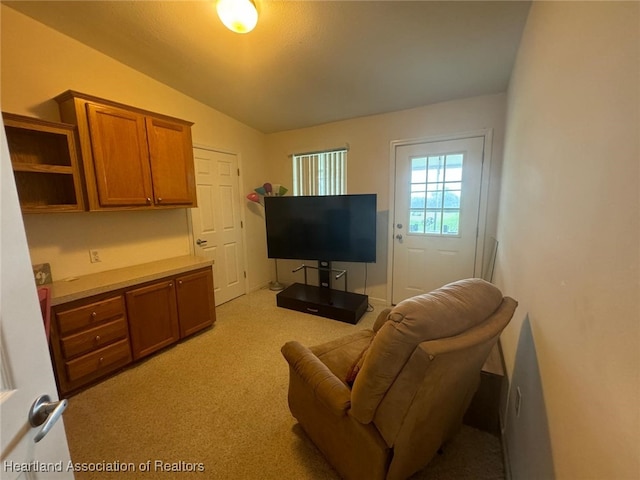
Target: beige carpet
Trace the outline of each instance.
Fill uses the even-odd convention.
[[[264,289],[217,307],[217,321],[213,328],[186,340],[70,398],[64,418],[72,459],[81,469],[120,470],[115,472],[76,472],[76,479],[157,479],[186,478],[239,479],[338,479],[337,475],[307,438],[288,411],[287,400],[288,367],[279,349],[288,340],[295,339],[306,345],[317,344],[371,325],[382,306],[364,315],[357,326],[275,307],[275,292]],[[494,436],[465,426],[457,438],[414,479],[502,479],[504,474],[500,441]],[[189,472],[195,468],[205,472]]]

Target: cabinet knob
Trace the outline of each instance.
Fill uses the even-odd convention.
[[[146,200],[147,204],[151,204],[152,202],[150,197],[147,197]]]
[[[181,281],[180,279],[178,282],[178,285],[182,285],[183,283],[182,279]]]
[[[169,287],[173,287],[173,283],[169,283]]]
[[[104,360],[104,357],[100,357],[99,360],[99,364],[102,364]]]
[[[157,199],[157,203],[160,203],[164,200],[160,197],[158,198]]]
[[[97,316],[97,314],[94,310],[91,314],[92,319],[95,319]]]
[[[99,336],[98,334],[95,338],[95,341],[98,342],[101,340],[100,334]]]

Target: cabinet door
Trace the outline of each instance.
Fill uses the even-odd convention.
[[[212,268],[196,272],[176,278],[177,286],[177,301],[178,307],[181,338],[192,334],[213,324],[215,320],[215,313]]]
[[[154,195],[154,202],[158,205],[175,205],[196,206],[196,198],[194,164],[190,127],[186,125],[152,117],[146,117],[146,122]]]
[[[151,204],[153,195],[144,115],[116,107],[87,103],[86,105],[99,202],[102,207],[117,206],[142,206]]]
[[[128,316],[133,357],[136,360],[152,353],[179,340],[179,329],[174,282],[170,280],[165,280],[143,287],[131,290],[126,293],[127,312]]]

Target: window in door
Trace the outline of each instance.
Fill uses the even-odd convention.
[[[340,195],[346,193],[346,173],[347,149],[336,150],[299,154],[293,154],[293,196],[312,195]]]
[[[462,186],[462,177],[464,153],[450,153],[445,155],[415,157],[411,159],[411,178],[409,234],[416,234],[446,236],[458,236],[460,223]]]

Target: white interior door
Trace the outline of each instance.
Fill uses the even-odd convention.
[[[476,276],[476,249],[481,190],[484,137],[468,138],[397,146],[395,152],[395,191],[393,221],[392,303],[396,304],[404,299],[430,291],[452,281]]]
[[[28,252],[26,238],[10,163],[4,128],[0,122],[1,136],[1,225],[0,282],[0,473],[0,479],[73,479],[73,473],[69,469],[70,458],[62,419],[58,418],[46,435],[36,443],[35,439],[44,426],[32,427],[28,419],[28,413],[36,398],[44,394],[49,395],[52,404],[57,400],[57,391],[42,318]],[[52,472],[42,472],[43,465]],[[53,420],[53,412],[48,418]]]
[[[195,255],[207,256],[213,259],[215,301],[216,306],[246,293],[242,225],[240,214],[240,206],[238,160],[235,154],[225,153],[202,148],[194,148],[194,154],[198,203],[198,208],[191,209],[191,215]]]

